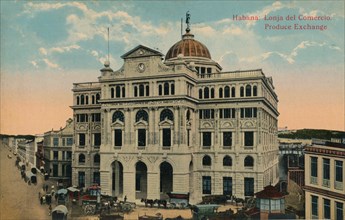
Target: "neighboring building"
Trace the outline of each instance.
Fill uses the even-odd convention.
[[[108,61],[102,70],[98,82],[74,83],[74,102],[72,108],[74,112],[75,136],[73,171],[73,184],[86,187],[100,182],[103,194],[121,197],[127,196],[128,201],[143,198],[154,199],[165,198],[168,191],[189,192],[191,203],[200,202],[203,195],[216,194],[234,195],[241,198],[250,197],[270,183],[274,185],[279,182],[277,127],[277,98],[271,77],[266,77],[261,69],[226,72],[222,72],[222,67],[212,59],[208,48],[196,40],[188,28],[182,39],[170,48],[163,62],[163,54],[150,48],[140,45],[123,55],[124,65],[118,70],[113,72]]]
[[[44,158],[44,142],[43,140],[39,142],[37,142],[37,150],[35,155],[36,157],[36,161],[35,165],[37,169],[42,170],[44,170],[44,163],[45,165]]]
[[[313,146],[309,146],[305,148],[305,201],[306,219],[325,219],[344,220],[345,191],[344,177],[345,173],[344,169],[345,157],[345,144],[323,141],[319,141],[313,142]]]
[[[72,167],[71,169],[72,157],[73,133],[73,119],[67,119],[65,127],[55,131],[54,130],[44,133],[44,141],[43,145],[44,153],[44,166],[45,172],[49,173],[50,178],[57,179],[61,179],[69,184],[71,180]]]

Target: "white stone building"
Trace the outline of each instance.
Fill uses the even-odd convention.
[[[241,198],[253,195],[267,185],[277,183],[279,179],[278,162],[277,119],[278,115],[277,106],[278,101],[271,77],[266,77],[261,69],[238,71],[222,71],[222,67],[212,59],[207,47],[195,39],[188,28],[182,39],[172,46],[165,56],[156,50],[140,45],[123,55],[124,64],[119,70],[113,71],[107,62],[101,72],[97,82],[78,83],[74,84],[74,102],[72,107],[74,112],[75,132],[74,158],[72,168],[73,184],[87,187],[100,179],[102,193],[122,197],[127,196],[129,201],[142,198],[155,199],[166,198],[166,192],[190,192],[190,203],[200,202],[203,195],[216,194],[234,195]]]

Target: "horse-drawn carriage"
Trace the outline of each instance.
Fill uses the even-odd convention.
[[[128,213],[132,211],[136,207],[136,203],[117,201],[117,197],[108,196],[104,195],[101,195],[101,188],[97,185],[92,185],[94,186],[90,186],[86,191],[86,194],[81,197],[82,203],[84,210],[85,214],[89,215],[99,213],[103,213],[108,211],[108,213],[112,212],[121,213]]]
[[[25,182],[28,182],[28,184],[34,183],[32,184],[37,184],[37,176],[30,171],[26,171],[25,174]]]

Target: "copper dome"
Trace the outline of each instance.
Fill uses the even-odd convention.
[[[166,60],[177,57],[180,53],[187,57],[202,57],[211,59],[211,56],[209,51],[207,47],[198,41],[194,39],[194,35],[188,33],[184,35],[183,34],[183,38],[172,46],[167,53],[165,58]]]

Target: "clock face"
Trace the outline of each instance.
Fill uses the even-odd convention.
[[[140,63],[139,65],[138,63],[138,71],[140,72],[144,72],[146,67],[145,68],[145,64],[144,63]]]

